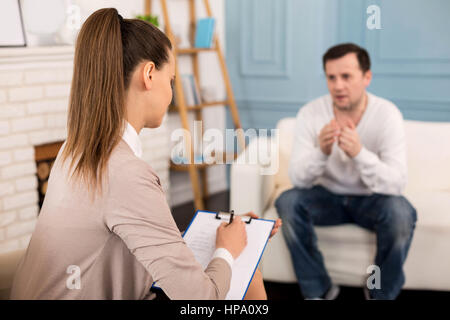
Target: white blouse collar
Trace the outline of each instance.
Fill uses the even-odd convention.
[[[142,158],[142,145],[138,134],[132,125],[127,121],[126,122],[126,127],[123,135],[122,138],[128,145],[132,150],[134,153],[138,158]]]

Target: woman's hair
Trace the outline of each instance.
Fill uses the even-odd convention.
[[[79,33],[76,44],[74,63],[74,69],[68,114],[68,137],[62,155],[63,162],[71,156],[70,171],[76,165],[72,176],[79,178],[91,188],[102,190],[102,181],[110,155],[121,139],[125,125],[125,92],[129,86],[132,75],[137,65],[144,61],[153,61],[157,70],[169,61],[169,52],[172,48],[170,41],[164,33],[154,26],[144,21],[133,19],[123,19],[114,8],[105,8],[94,12],[84,23]]]

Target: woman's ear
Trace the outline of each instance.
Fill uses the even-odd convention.
[[[149,62],[145,64],[143,71],[143,76],[144,84],[147,90],[151,90],[153,84],[153,80],[154,74],[156,68],[154,63],[153,62]]]

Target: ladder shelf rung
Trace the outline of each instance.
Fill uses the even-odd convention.
[[[217,101],[213,102],[203,103],[199,105],[189,106],[185,107],[188,111],[192,111],[199,110],[210,107],[215,107],[225,105],[229,105],[229,101]],[[178,106],[172,105],[169,108],[169,112],[177,112],[178,110]]]
[[[176,54],[183,55],[196,54],[202,52],[212,52],[217,50],[214,48],[176,48],[175,51]]]

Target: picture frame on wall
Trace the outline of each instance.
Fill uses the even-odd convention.
[[[0,0],[0,47],[22,47],[26,46],[26,39],[20,3],[20,0]]]

